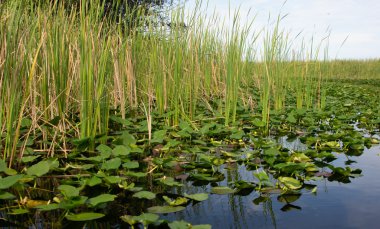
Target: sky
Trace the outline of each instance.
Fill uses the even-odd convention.
[[[280,23],[280,27],[294,36],[301,32],[301,37],[308,39],[312,37],[316,41],[320,41],[324,38],[329,35],[329,58],[334,59],[361,59],[380,58],[380,0],[290,0],[286,1],[278,0],[208,0],[208,6],[205,10],[210,16],[214,10],[219,17],[228,19],[229,9],[233,11],[238,8],[241,15],[241,24],[254,20],[253,28],[257,28],[257,31],[264,27],[268,27],[268,16],[287,15]],[[186,4],[186,9],[191,9],[195,4],[196,0],[188,0]],[[251,13],[247,16],[248,10]],[[205,4],[207,1],[201,1]]]

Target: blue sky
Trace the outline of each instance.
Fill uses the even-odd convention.
[[[380,58],[380,0],[289,0],[285,2],[280,0],[209,0],[207,12],[210,14],[214,11],[221,17],[228,18],[228,13],[231,5],[232,10],[236,9],[240,7],[241,22],[251,21],[256,16],[253,27],[259,29],[268,26],[268,15],[276,16],[288,14],[281,22],[281,28],[295,35],[302,31],[302,37],[309,38],[312,36],[317,42],[330,33],[329,44],[329,54],[330,58],[346,59],[357,59]],[[196,0],[187,0],[187,9],[191,8],[195,4]],[[250,16],[246,17],[249,10],[251,10]],[[204,3],[208,1],[201,1]]]

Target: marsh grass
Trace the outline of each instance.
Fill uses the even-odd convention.
[[[11,165],[16,157],[22,157],[30,139],[34,142],[32,146],[50,156],[59,151],[66,157],[72,138],[89,138],[94,149],[94,139],[108,133],[109,115],[116,115],[124,119],[140,113],[146,116],[150,137],[152,131],[153,113],[166,116],[166,124],[176,126],[183,120],[190,122],[206,111],[201,106],[216,117],[223,117],[225,126],[235,123],[238,106],[243,106],[249,113],[261,110],[262,120],[269,130],[270,110],[282,110],[295,99],[297,108],[323,108],[325,97],[322,85],[324,79],[330,76],[349,77],[354,72],[354,77],[370,77],[379,73],[379,64],[377,60],[364,62],[350,61],[317,61],[318,46],[310,45],[309,51],[300,50],[293,46],[288,33],[280,29],[281,16],[272,30],[265,30],[263,48],[254,48],[260,32],[252,31],[254,20],[245,25],[240,24],[240,11],[230,13],[231,26],[217,27],[218,16],[206,17],[198,8],[188,15],[182,8],[173,10],[170,16],[172,20],[170,29],[150,19],[149,12],[134,11],[124,17],[138,17],[133,28],[119,17],[118,23],[102,17],[102,5],[96,1],[91,1],[90,5],[82,3],[80,9],[68,12],[60,3],[50,6],[34,4],[30,1],[8,1],[0,6],[0,119],[1,139],[0,150]],[[256,59],[261,50],[261,60]]]

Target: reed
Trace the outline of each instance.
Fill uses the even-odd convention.
[[[379,60],[357,61],[321,61],[317,59],[320,46],[311,41],[300,47],[295,45],[292,36],[280,28],[281,16],[277,18],[274,28],[263,29],[264,41],[262,47],[257,47],[260,31],[253,31],[254,20],[246,24],[240,24],[240,11],[230,12],[231,25],[220,28],[214,24],[222,23],[216,15],[208,17],[200,10],[201,4],[189,15],[182,8],[174,9],[170,14],[171,28],[160,24],[147,12],[135,9],[117,22],[102,17],[102,6],[98,0],[87,4],[82,0],[79,10],[67,11],[60,1],[52,1],[54,5],[36,4],[31,1],[15,0],[0,5],[0,119],[1,141],[0,148],[3,157],[11,164],[15,157],[21,157],[28,147],[27,139],[37,142],[33,147],[38,148],[51,157],[57,150],[67,156],[70,138],[89,138],[94,149],[96,136],[108,134],[109,115],[117,115],[124,119],[139,114],[145,115],[152,131],[153,113],[165,116],[167,125],[177,126],[182,120],[191,121],[204,114],[204,107],[215,116],[224,117],[224,125],[232,125],[236,120],[238,108],[242,106],[249,112],[261,112],[262,120],[270,129],[269,117],[271,110],[281,110],[295,102],[296,108],[323,109],[325,102],[324,82],[330,77],[376,77],[379,72]]]

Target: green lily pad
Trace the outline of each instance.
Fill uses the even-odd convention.
[[[295,190],[296,189],[300,189],[302,187],[302,183],[298,180],[294,178],[290,177],[279,177],[278,180],[288,188],[291,189]]]
[[[4,178],[0,178],[0,190],[4,189],[8,189],[9,188],[19,181],[24,175],[20,174],[16,175],[10,176]]]
[[[8,192],[2,191],[0,191],[0,200],[8,200],[16,198],[17,197],[12,194]]]
[[[138,216],[133,216],[133,219],[136,221],[141,222],[145,225],[148,225],[155,222],[159,219],[159,215],[151,213],[144,213]]]
[[[171,206],[178,206],[186,204],[188,201],[188,199],[183,197],[178,197],[174,199],[174,200],[166,196],[163,196],[163,199]]]
[[[230,194],[235,193],[235,190],[232,189],[226,186],[219,186],[217,187],[212,187],[211,189],[211,193],[217,194],[220,195]]]
[[[21,158],[21,162],[25,163],[29,163],[34,161],[35,160],[41,156],[39,155],[35,156],[25,156]]]
[[[164,214],[168,213],[172,213],[184,210],[186,208],[182,206],[154,206],[147,209],[149,213]]]
[[[94,207],[102,203],[104,203],[114,201],[114,200],[117,196],[116,195],[106,194],[103,194],[99,195],[95,197],[89,199],[88,202],[90,206]]]
[[[86,181],[86,184],[91,187],[98,185],[102,183],[102,181],[99,177],[95,176],[92,176],[91,178]]]
[[[120,156],[125,156],[129,155],[131,151],[130,148],[123,145],[117,145],[112,151],[113,156],[117,157]]]
[[[206,193],[202,193],[192,194],[190,195],[185,193],[184,196],[189,199],[191,199],[197,201],[203,201],[208,199],[208,194]]]
[[[48,173],[50,169],[50,163],[46,161],[42,161],[38,163],[31,166],[32,167],[27,168],[27,174],[32,176],[36,176],[39,177],[44,175]]]
[[[69,185],[60,185],[59,187],[58,185],[58,190],[60,190],[66,197],[71,198],[69,197],[74,197],[79,196],[79,189],[73,186]]]
[[[137,161],[129,161],[125,162],[122,166],[124,167],[122,168],[130,169],[134,169],[139,168],[139,162]]]
[[[88,221],[98,219],[104,217],[105,215],[101,213],[90,212],[87,212],[83,213],[69,215],[66,215],[66,218],[71,221]]]
[[[13,215],[19,215],[29,213],[29,210],[27,209],[20,208],[18,209],[12,209],[12,211],[6,214]]]
[[[175,179],[171,177],[164,177],[157,179],[160,183],[168,186],[178,186],[176,187],[180,186],[182,186],[184,185],[176,181],[175,180]]]
[[[141,199],[146,199],[151,200],[156,198],[156,194],[152,192],[146,191],[142,191],[135,193],[133,196],[133,197]]]
[[[41,211],[50,211],[55,210],[60,208],[60,205],[55,203],[51,204],[45,205],[39,205],[35,207],[34,208]]]
[[[115,170],[119,168],[121,164],[121,159],[119,158],[115,158],[108,160],[103,163],[101,168],[104,170]]]

